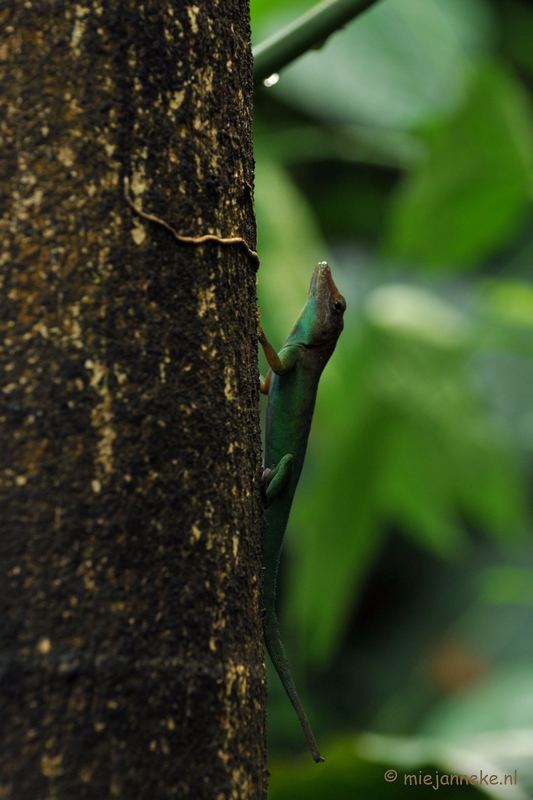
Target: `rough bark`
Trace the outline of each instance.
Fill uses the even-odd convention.
[[[262,798],[265,794],[265,686],[261,629],[259,451],[254,262],[241,246],[182,245],[162,226],[138,217],[124,202],[124,178],[129,178],[135,203],[187,235],[242,236],[253,246],[251,118],[252,75],[247,0],[75,2],[17,1],[0,10],[3,111],[0,119],[2,208],[1,303],[3,379],[0,393],[2,492],[0,547],[0,798],[23,800],[90,798]]]

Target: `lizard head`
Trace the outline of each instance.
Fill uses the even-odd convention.
[[[321,353],[320,364],[325,365],[322,355],[330,356],[343,329],[343,315],[346,308],[346,303],[344,298],[338,291],[332,278],[330,268],[326,262],[320,262],[315,268],[311,279],[307,301],[289,335],[285,343],[285,347],[295,347],[304,348],[307,352]]]
[[[315,268],[311,280],[307,302],[302,315],[308,324],[306,346],[311,348],[318,347],[334,347],[343,329],[343,317],[346,306],[346,302],[344,298],[339,292],[333,280],[329,266],[326,262],[319,262]]]

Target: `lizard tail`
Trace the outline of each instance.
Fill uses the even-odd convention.
[[[287,658],[284,651],[280,636],[277,618],[273,609],[265,626],[265,643],[272,662],[279,676],[283,686],[296,712],[311,752],[316,763],[325,761],[320,753],[313,733],[298,695],[291,674]]]

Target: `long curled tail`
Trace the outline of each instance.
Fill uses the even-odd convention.
[[[265,638],[266,646],[272,662],[279,676],[283,686],[296,712],[315,762],[323,762],[324,760],[320,753],[313,733],[300,700],[298,696],[281,640],[277,618],[274,609],[271,609],[265,622]]]

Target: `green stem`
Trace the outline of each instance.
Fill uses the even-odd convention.
[[[321,46],[331,34],[374,4],[378,0],[324,0],[284,28],[261,43],[254,48],[254,80],[257,85],[313,47]]]

